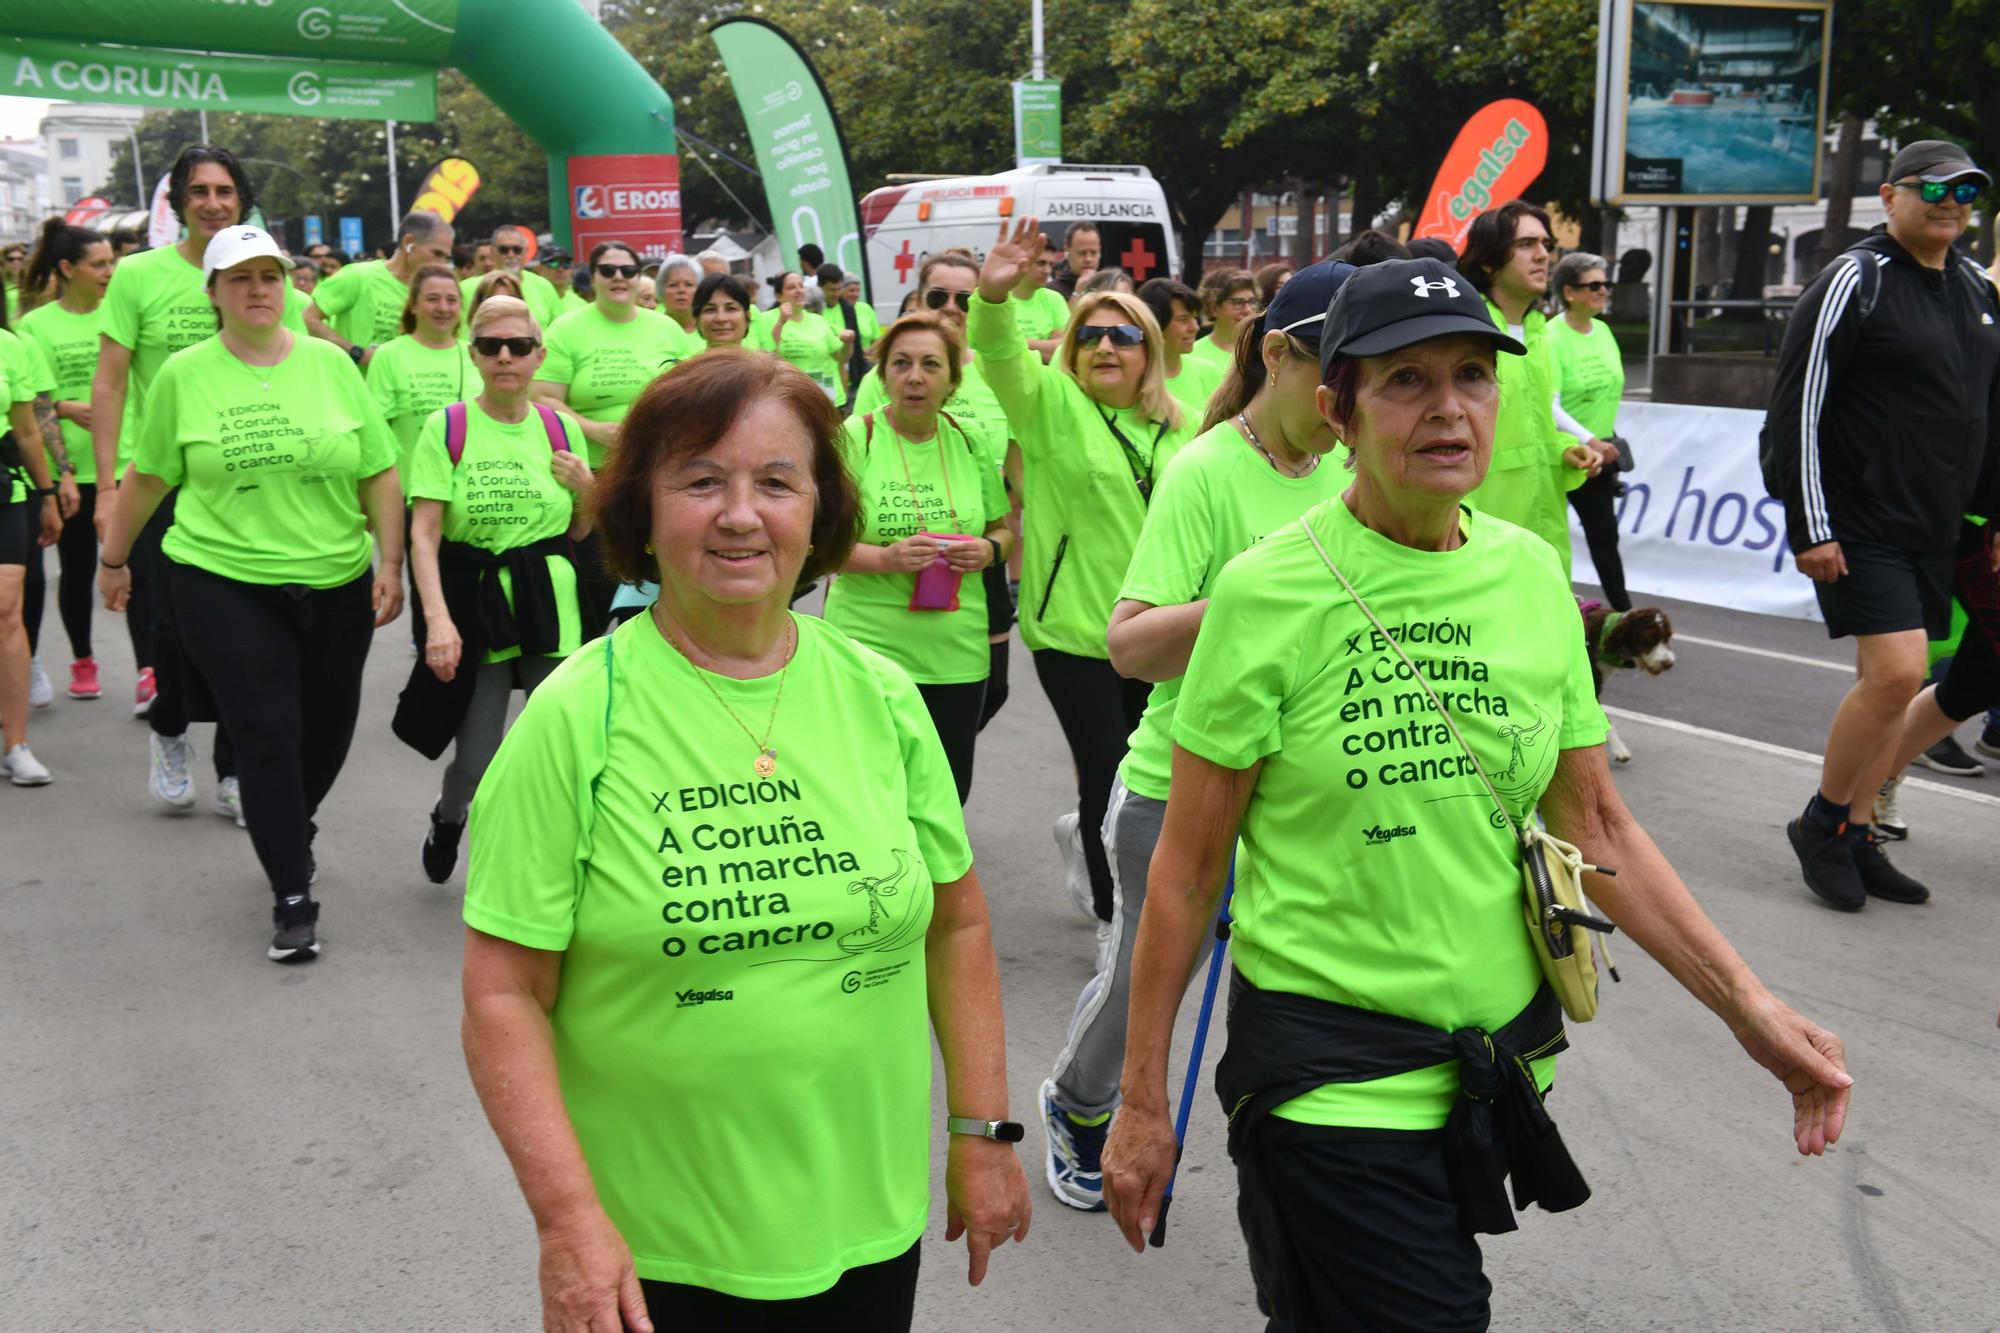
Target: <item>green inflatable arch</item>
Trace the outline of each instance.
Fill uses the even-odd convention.
[[[269,75],[281,87],[324,70],[377,68],[403,74],[450,66],[459,69],[548,154],[552,229],[576,251],[615,235],[656,254],[680,249],[679,183],[672,99],[623,47],[573,0],[61,0],[16,6],[0,23],[0,36],[71,45],[82,53],[69,69],[116,69],[117,47],[267,58],[229,63]],[[144,79],[100,76],[43,94],[87,100],[146,101]],[[164,104],[231,109],[226,103],[160,99]],[[300,101],[297,114],[325,114]],[[461,145],[476,162],[479,145]]]

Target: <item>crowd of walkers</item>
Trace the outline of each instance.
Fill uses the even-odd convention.
[[[967,1239],[969,1280],[1030,1227],[987,910],[965,822],[980,734],[1003,708],[1015,619],[1072,760],[1074,807],[1054,827],[1067,894],[1098,929],[1095,964],[1033,1103],[1047,1188],[1066,1207],[1107,1212],[1135,1248],[1159,1222],[1178,1152],[1165,1066],[1182,993],[1220,936],[1234,932],[1223,1092],[1257,1297],[1276,1328],[1484,1328],[1490,1313],[1478,1235],[1514,1229],[1514,1206],[1575,1207],[1589,1194],[1543,1106],[1565,1038],[1543,930],[1523,929],[1524,848],[1565,848],[1602,917],[1662,963],[1787,1090],[1798,1151],[1818,1155],[1841,1135],[1850,1084],[1840,1040],[1771,996],[1706,916],[1610,782],[1595,684],[1568,581],[1572,507],[1612,607],[1630,608],[1615,541],[1622,378],[1601,256],[1558,252],[1550,216],[1517,200],[1475,218],[1461,254],[1370,232],[1303,270],[1211,269],[1196,287],[1104,269],[1095,227],[1072,224],[1058,253],[1031,217],[1008,223],[986,249],[927,255],[903,314],[883,325],[852,280],[810,246],[761,293],[717,255],[656,259],[609,240],[582,261],[511,226],[469,246],[436,214],[412,212],[380,259],[291,254],[252,221],[254,187],[230,152],[200,145],[171,167],[182,241],[121,259],[94,235],[52,221],[25,267],[0,355],[12,450],[0,523],[0,722],[13,783],[49,783],[26,732],[41,703],[42,547],[54,546],[71,699],[108,693],[92,644],[94,601],[126,615],[154,798],[182,810],[198,796],[190,723],[215,722],[213,807],[244,826],[275,903],[269,958],[294,965],[320,956],[317,825],[363,716],[362,669],[378,638],[412,651],[391,728],[441,769],[436,800],[409,828],[411,869],[442,885],[465,864],[465,1042],[473,1080],[538,1224],[546,1327],[909,1327],[928,1201],[932,1032],[948,1101],[947,1239]],[[1950,249],[1987,177],[1957,149],[1909,146],[1882,189],[1891,220],[1810,287],[1787,339],[1764,461],[1833,634],[1857,636],[1862,673],[1835,722],[1820,788],[1790,832],[1809,886],[1838,907],[1927,896],[1884,857],[1901,769],[2000,696],[1991,404],[2000,357],[1994,288]],[[1925,644],[1950,634],[1954,593],[1967,627],[1928,688]]]

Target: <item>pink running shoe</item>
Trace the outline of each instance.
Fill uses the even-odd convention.
[[[148,715],[158,692],[153,668],[147,667],[139,671],[135,691],[134,716],[143,717]]]
[[[74,699],[87,700],[100,698],[102,693],[98,666],[93,658],[86,657],[72,661],[70,683],[68,689],[69,696]]]

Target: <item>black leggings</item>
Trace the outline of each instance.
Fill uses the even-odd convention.
[[[727,1295],[707,1288],[641,1278],[641,1289],[656,1330],[728,1330],[732,1333],[798,1333],[802,1330],[866,1330],[870,1333],[907,1333],[912,1323],[921,1249],[920,1242],[895,1259],[847,1270],[831,1288],[814,1296],[785,1300],[756,1300]]]
[[[1981,712],[2000,705],[2000,658],[1986,629],[1975,617],[1966,627],[1955,652],[1937,685],[1934,699],[1941,712],[1955,722],[1962,722]]]
[[[213,689],[224,724],[241,737],[242,807],[253,846],[281,906],[286,898],[308,900],[310,823],[345,762],[359,709],[363,668],[374,631],[370,573],[328,589],[245,584],[195,567],[168,562],[173,601],[184,648]],[[317,909],[294,908],[290,917],[312,919]]]
[[[160,544],[173,519],[175,493],[169,495],[146,526],[128,558],[132,571],[133,595],[127,607],[137,654],[142,620],[148,651],[139,661],[154,668],[156,696],[146,718],[153,732],[163,738],[184,737],[192,720],[193,673],[177,628],[169,569],[174,565],[164,554]],[[235,749],[227,720],[218,712],[212,758],[218,779],[237,776]],[[148,590],[143,606],[138,592],[142,585]]]
[[[72,657],[78,659],[92,657],[91,632],[97,558],[97,543],[94,522],[96,491],[95,483],[78,483],[81,499],[76,513],[64,521],[57,544],[60,566],[57,601],[59,615],[69,640]],[[29,562],[24,597],[24,616],[32,652],[39,654],[39,633],[46,602],[46,581],[39,549]]]
[[[982,723],[982,710],[986,689],[986,681],[952,684],[918,684],[918,688],[942,743],[954,777],[961,806],[967,801],[972,784],[975,742]]]
[[[1567,499],[1578,516],[1605,600],[1614,611],[1632,610],[1619,549],[1619,534],[1615,510],[1618,473],[1606,470],[1570,492]]]
[[[1141,719],[1151,687],[1147,683],[1121,677],[1108,660],[1082,657],[1051,649],[1033,651],[1036,673],[1070,747],[1076,772],[1081,841],[1090,877],[1095,911],[1101,921],[1111,921],[1113,909],[1112,879],[1101,837],[1112,782],[1127,750],[1127,740]]]

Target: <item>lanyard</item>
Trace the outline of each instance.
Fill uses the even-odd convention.
[[[934,431],[934,442],[937,448],[940,471],[947,499],[951,530],[956,532],[960,525],[950,484],[948,463],[942,447],[942,435],[944,431],[944,422],[941,418]],[[917,515],[920,531],[928,530],[928,523],[916,493],[902,437],[891,421],[890,434],[896,442],[905,477],[907,491]]]
[[[1099,407],[1098,411],[1105,424],[1120,445],[1143,505],[1149,505],[1157,450],[1167,428],[1167,422],[1160,422],[1148,453],[1143,458],[1117,424],[1114,416]],[[1142,473],[1140,465],[1142,461],[1144,465]]]

